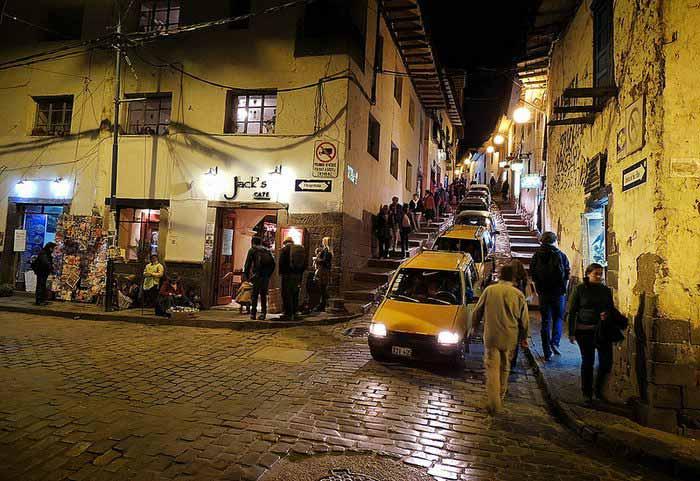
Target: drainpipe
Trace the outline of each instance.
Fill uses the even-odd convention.
[[[377,0],[377,16],[376,20],[375,41],[375,52],[373,73],[371,93],[371,99],[370,101],[371,105],[376,105],[376,94],[378,73],[377,56],[377,41],[379,37],[380,27],[380,21],[382,14],[382,4],[381,0]]]

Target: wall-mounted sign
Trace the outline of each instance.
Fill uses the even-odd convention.
[[[537,174],[527,174],[522,176],[521,177],[520,183],[521,185],[521,189],[537,189],[541,188],[541,176]]]
[[[315,180],[295,179],[295,191],[300,192],[331,192],[332,188],[332,180]]]
[[[222,234],[222,243],[221,256],[231,256],[233,251],[233,243],[234,229],[223,229]]]
[[[316,141],[315,143],[312,176],[322,178],[334,178],[338,176],[338,153],[337,146],[335,143],[327,141]]]
[[[235,175],[234,180],[234,185],[232,194],[224,194],[224,198],[228,200],[234,200],[238,195],[240,190],[245,189],[250,189],[254,190],[253,195],[254,200],[270,200],[270,193],[266,190],[268,186],[268,182],[267,181],[255,176],[251,176],[245,180],[244,180]]]
[[[617,135],[617,158],[619,160],[643,148],[644,144],[645,122],[645,97],[641,96],[625,108],[623,124]]]
[[[685,158],[672,158],[670,162],[671,164],[671,177],[689,178],[696,177],[700,177],[700,158],[696,157],[689,157]]]
[[[636,163],[635,163],[623,170],[622,177],[622,192],[629,190],[646,182],[647,180],[647,160],[645,159]]]
[[[27,231],[23,229],[16,229],[14,232],[14,252],[24,252],[26,249],[26,245]]]
[[[347,176],[350,181],[354,184],[358,184],[359,180],[359,172],[350,165],[348,163],[347,168]]]

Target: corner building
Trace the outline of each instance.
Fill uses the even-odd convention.
[[[6,19],[3,24],[1,60],[0,75],[0,96],[6,108],[0,122],[0,164],[6,168],[0,180],[0,215],[4,229],[0,271],[3,280],[23,289],[27,253],[15,252],[14,231],[25,229],[37,215],[45,222],[35,244],[51,241],[51,227],[61,213],[102,216],[122,258],[115,263],[115,276],[140,275],[150,254],[159,254],[168,272],[181,274],[188,286],[196,288],[206,306],[227,304],[235,293],[252,236],[259,235],[276,251],[290,234],[308,246],[310,258],[324,236],[329,236],[335,254],[331,288],[337,295],[350,280],[350,273],[371,255],[372,216],[394,196],[407,203],[414,192],[446,183],[452,170],[461,124],[460,104],[464,80],[441,69],[427,39],[419,6],[413,1],[333,0],[286,6],[276,11],[266,10],[286,2],[267,0],[216,2],[136,0],[123,18],[124,46],[121,75],[120,133],[116,191],[116,219],[109,215],[116,60],[109,28],[115,24],[117,1],[88,2],[45,2],[13,5],[12,14],[35,25],[48,25],[48,31]],[[182,27],[252,13],[238,22],[182,33]],[[85,41],[107,37],[82,46]]]

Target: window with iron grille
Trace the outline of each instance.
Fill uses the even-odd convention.
[[[34,97],[37,104],[37,111],[32,135],[62,135],[70,133],[73,107],[73,96],[54,96],[50,97]]]
[[[413,186],[412,188],[413,182],[412,180],[413,176],[413,167],[410,161],[407,160],[406,163],[405,181],[405,185],[407,190],[412,191]]]
[[[128,103],[128,116],[126,134],[141,135],[163,135],[168,134],[171,113],[172,93],[160,93],[158,94],[129,94],[126,98],[145,98],[145,100],[132,101]]]
[[[260,92],[244,94],[239,94],[230,90],[227,94],[227,105],[224,132],[227,133],[250,134],[275,134],[276,117],[277,97],[276,92]]]
[[[398,179],[399,150],[398,148],[393,142],[391,146],[390,169],[390,174],[396,179]]]
[[[401,77],[397,74],[394,78],[394,97],[399,105],[401,106],[402,102],[402,96],[403,78]]]
[[[612,0],[595,0],[592,6],[594,38],[594,87],[609,87],[614,86],[615,81],[614,74],[614,54],[613,43],[614,39],[613,20],[613,15],[614,9]]]
[[[149,32],[167,31],[178,27],[180,19],[180,0],[143,0],[141,3],[141,8],[139,24],[140,31]]]
[[[373,156],[377,160],[379,160],[380,140],[380,130],[381,128],[379,122],[369,113],[368,131],[368,135],[367,148],[369,154]]]

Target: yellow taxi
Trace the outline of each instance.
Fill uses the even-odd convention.
[[[439,251],[451,251],[468,253],[474,261],[478,277],[477,281],[474,283],[475,293],[478,296],[483,289],[493,281],[493,276],[495,269],[495,259],[491,254],[492,239],[487,227],[471,225],[454,225],[436,239],[433,249]]]
[[[382,361],[391,358],[415,359],[429,361],[446,361],[462,367],[467,346],[467,334],[471,327],[474,297],[472,283],[475,273],[474,263],[468,253],[425,251],[401,264],[391,280],[385,297],[373,316],[369,330],[368,342],[372,358]]]

